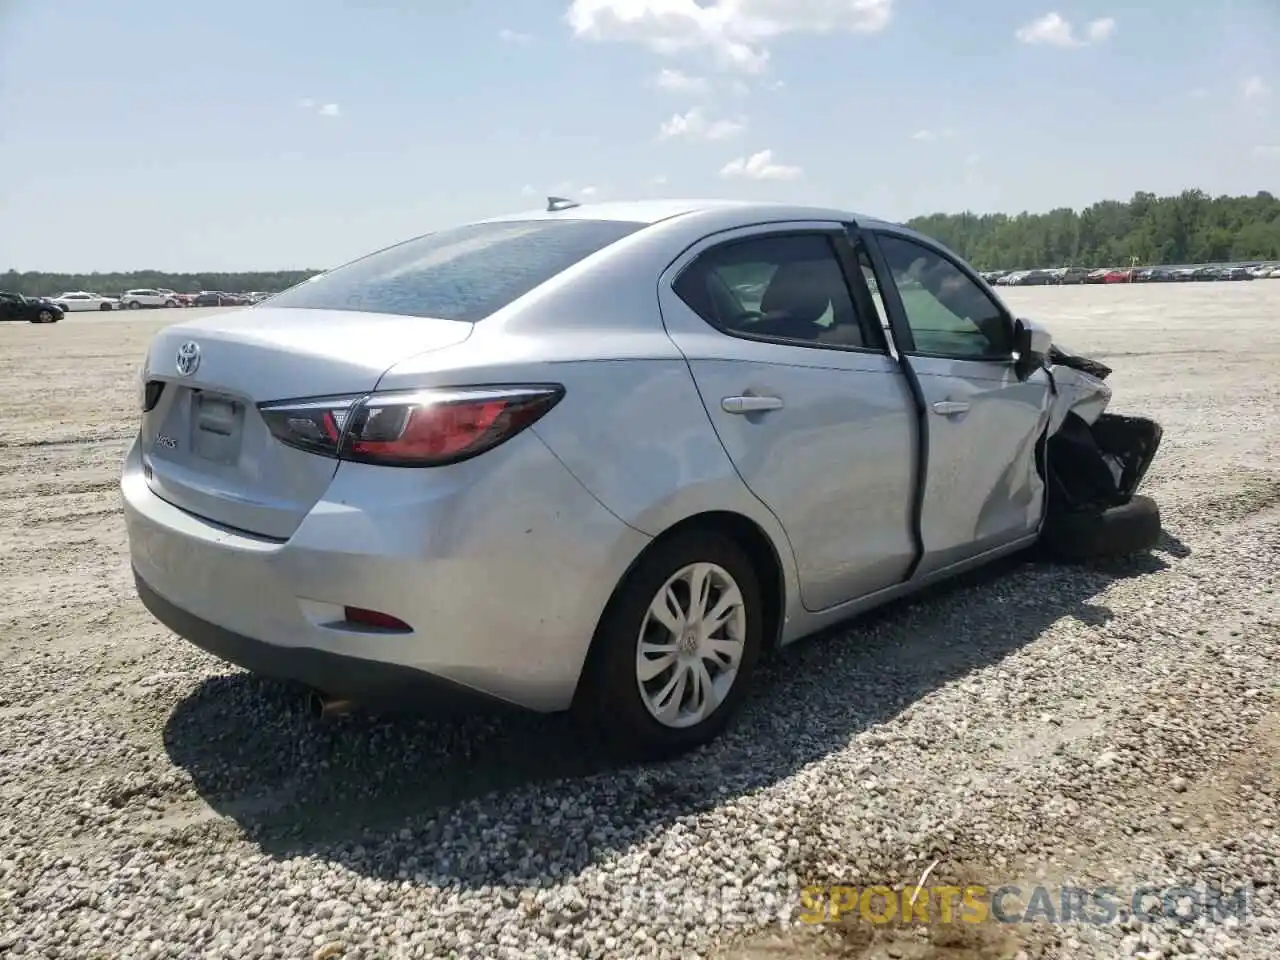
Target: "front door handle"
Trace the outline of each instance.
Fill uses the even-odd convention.
[[[935,402],[932,406],[934,412],[942,416],[952,416],[961,414],[967,412],[970,408],[970,403],[962,401],[952,401],[948,400]]]
[[[774,396],[752,395],[724,397],[721,403],[722,410],[731,414],[746,414],[781,409],[784,405],[782,398]]]

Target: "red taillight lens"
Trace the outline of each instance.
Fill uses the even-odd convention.
[[[261,405],[258,409],[274,435],[289,446],[344,460],[392,466],[437,466],[466,460],[495,447],[528,427],[558,403],[565,391],[558,385],[534,385],[530,386],[449,388],[379,393],[365,396],[324,398]]]

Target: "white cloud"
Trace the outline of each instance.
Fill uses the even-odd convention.
[[[1191,91],[1190,96],[1192,99],[1201,100],[1206,99],[1209,95],[1208,90],[1202,87],[1198,87]]]
[[[741,178],[762,181],[793,181],[803,176],[802,167],[774,163],[772,150],[766,149],[746,157],[740,157],[731,161],[721,169],[720,176],[729,179]]]
[[[954,136],[954,131],[949,128],[942,128],[940,129],[921,129],[912,134],[912,139],[923,142],[931,142],[942,139],[948,139]]]
[[[662,68],[653,80],[654,85],[662,90],[675,93],[699,95],[707,93],[709,89],[709,85],[705,79],[701,77],[691,76],[678,69]]]
[[[498,36],[501,42],[516,45],[524,45],[530,43],[533,39],[530,34],[519,32],[508,28],[504,28],[499,31]]]
[[[1055,46],[1061,48],[1074,48],[1102,42],[1113,36],[1116,30],[1116,21],[1110,17],[1095,19],[1087,24],[1085,30],[1085,39],[1078,38],[1071,23],[1056,12],[1049,12],[1014,31],[1016,39],[1025,44]]]
[[[747,125],[745,119],[730,119],[708,120],[702,108],[695,107],[683,114],[674,114],[660,126],[659,135],[661,139],[685,138],[712,141],[724,140],[743,132]]]
[[[536,192],[535,188],[529,184],[525,184],[521,190],[521,194],[528,197],[535,196]]]
[[[649,182],[651,186],[665,186],[668,182],[668,177],[664,174],[659,174],[652,177]]]
[[[580,192],[580,195],[585,198],[593,197],[598,195],[600,191],[598,187],[591,185],[583,187]]]
[[[758,73],[769,61],[768,42],[787,34],[849,32],[874,33],[886,28],[891,18],[894,0],[701,0],[572,0],[566,18],[576,37],[589,40],[637,43],[666,56],[692,51],[709,51],[720,67]]]
[[[1241,92],[1244,98],[1248,100],[1258,100],[1264,98],[1271,92],[1270,88],[1263,78],[1255,75],[1246,79],[1241,85]]]
[[[1095,43],[1101,42],[1109,38],[1114,34],[1116,27],[1116,21],[1110,17],[1105,17],[1090,22],[1087,27],[1088,42]]]
[[[1253,150],[1253,155],[1260,158],[1271,157],[1280,157],[1280,145],[1258,145]]]
[[[326,103],[322,104],[312,98],[304,98],[298,101],[299,108],[308,112],[314,112],[320,115],[330,117],[338,117],[341,113],[339,105],[335,103]]]
[[[981,155],[977,153],[972,153],[966,157],[965,163],[969,166],[975,166],[981,162]]]

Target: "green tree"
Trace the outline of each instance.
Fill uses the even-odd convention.
[[[993,214],[932,214],[911,220],[908,225],[942,241],[981,269],[1023,269],[1069,265],[1099,267],[1127,265],[1134,256],[1142,263],[1167,265],[1244,260],[1280,260],[1280,200],[1266,191],[1250,196],[1212,198],[1199,189],[1188,189],[1175,196],[1162,197],[1139,191],[1128,201],[1103,200],[1082,210],[1059,208],[1045,213]]]

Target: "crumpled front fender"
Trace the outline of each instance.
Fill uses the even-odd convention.
[[[1048,431],[1049,435],[1056,434],[1070,412],[1074,414],[1091,426],[1106,409],[1112,397],[1112,389],[1103,380],[1112,371],[1103,364],[1078,355],[1055,343],[1050,352],[1048,369],[1056,389],[1056,395],[1052,395]]]

